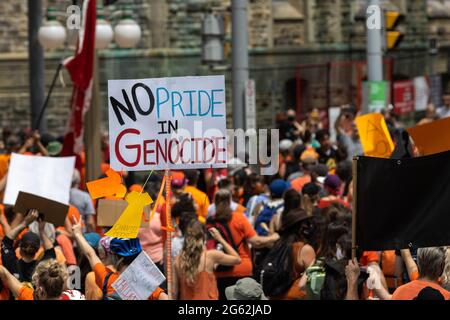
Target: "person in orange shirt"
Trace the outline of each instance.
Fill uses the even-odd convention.
[[[310,147],[302,153],[300,158],[301,162],[301,166],[303,175],[299,177],[294,179],[290,182],[292,189],[296,190],[297,192],[301,193],[303,186],[313,181],[311,175],[313,168],[317,163],[319,157],[317,153],[314,149]]]
[[[206,220],[210,203],[208,196],[197,188],[198,179],[201,173],[197,170],[186,170],[185,174],[187,179],[187,185],[184,189],[184,191],[191,194],[196,204],[197,208],[197,214],[200,221],[204,223]]]
[[[11,274],[7,269],[0,265],[0,278],[4,285],[5,284],[18,300],[68,300],[67,295],[65,295],[66,281],[68,275],[66,267],[53,260],[46,260],[38,264],[33,275],[33,287],[22,283]],[[84,297],[78,291],[79,300],[84,300]],[[72,294],[77,290],[70,290]]]
[[[83,236],[80,220],[77,221],[74,221],[73,229],[73,233],[80,250],[87,258],[91,267],[95,274],[95,280],[98,287],[103,289],[102,290],[103,299],[108,300],[108,297],[117,299],[117,294],[112,286],[113,283],[117,280],[121,273],[129,266],[142,250],[138,239],[122,239],[112,238],[110,245],[110,250],[113,255],[113,259],[117,261],[114,266],[116,271],[110,269],[104,265],[96,253]],[[149,300],[166,300],[169,298],[162,289],[158,288],[150,295]]]
[[[446,248],[436,247],[432,247],[430,248],[419,248],[417,252],[417,260],[419,275],[418,279],[401,286],[393,293],[392,300],[412,300],[416,299],[421,291],[422,290],[428,287],[439,291],[446,300],[450,300],[450,292],[441,287],[440,282],[440,278],[444,271],[446,252]]]
[[[207,223],[216,223],[227,224],[234,242],[236,244],[241,261],[241,263],[235,266],[229,271],[216,272],[217,281],[219,292],[219,300],[226,300],[225,289],[230,286],[235,284],[239,279],[253,275],[253,271],[251,254],[249,244],[254,248],[258,248],[269,247],[279,239],[278,232],[268,236],[258,236],[256,232],[244,214],[240,212],[234,211],[230,208],[231,202],[231,194],[229,190],[221,189],[215,194],[215,216]]]

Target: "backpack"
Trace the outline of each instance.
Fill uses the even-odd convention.
[[[112,274],[113,273],[108,273],[105,278],[103,283],[102,292],[103,296],[102,300],[122,300],[120,296],[117,292],[111,294],[107,294],[108,283],[109,279]]]
[[[239,252],[238,249],[239,245],[236,245],[230,230],[228,223],[224,223],[216,221],[212,219],[213,220],[207,220],[206,227],[208,229],[212,228],[216,228],[220,233],[227,243],[237,252]],[[206,249],[211,250],[218,249],[219,242],[217,242],[208,232],[208,238],[206,242]],[[235,267],[232,266],[219,265],[216,269],[217,272],[229,271]]]
[[[267,227],[269,226],[273,216],[284,206],[283,202],[277,205],[271,204],[269,203],[264,205],[262,210],[257,217],[255,223],[255,229],[258,235],[263,236],[267,236],[269,233],[267,229],[263,227],[263,222]]]
[[[326,273],[325,268],[325,264],[323,259],[317,259],[314,264],[307,268],[305,272],[307,277],[306,292],[306,300],[320,300],[321,296],[321,291],[323,287],[325,280]]]
[[[291,247],[278,241],[271,249],[265,258],[263,263],[260,277],[260,281],[265,295],[271,297],[279,296],[287,292],[290,288],[293,282],[292,269],[292,258],[291,256],[292,252]]]

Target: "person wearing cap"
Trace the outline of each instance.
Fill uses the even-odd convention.
[[[34,271],[38,262],[35,260],[35,256],[40,247],[42,238],[45,250],[41,261],[49,259],[56,259],[56,255],[53,244],[44,231],[45,223],[41,221],[39,224],[39,235],[30,231],[26,232],[22,237],[19,245],[20,259],[17,258],[14,248],[14,241],[20,233],[30,225],[33,221],[37,220],[39,214],[37,210],[30,210],[28,214],[24,217],[23,221],[13,228],[8,231],[2,242],[1,254],[2,258],[2,263],[8,271],[17,277],[22,282],[31,282]]]
[[[285,293],[276,296],[272,296],[268,293],[270,300],[295,300],[304,298],[306,295],[304,288],[307,280],[305,270],[314,263],[316,257],[315,250],[312,243],[315,243],[315,226],[312,217],[307,214],[303,209],[298,208],[288,212],[282,216],[281,221],[280,239],[270,251],[275,252],[282,250],[287,247],[290,253],[291,264],[287,263],[288,269],[284,270],[280,270],[280,272],[289,272],[293,283],[289,284],[289,288]]]
[[[95,281],[98,287],[102,289],[102,295],[103,299],[118,299],[118,295],[112,285],[117,280],[120,275],[134,260],[141,252],[142,248],[138,238],[132,239],[123,239],[113,238],[109,243],[109,247],[115,270],[110,269],[101,261],[94,248],[90,246],[88,242],[82,234],[81,220],[73,221],[73,234],[81,253],[87,258],[92,269],[95,275]],[[167,300],[168,297],[161,288],[158,287],[150,296],[148,300]]]
[[[226,288],[225,293],[227,300],[252,300],[256,301],[261,300],[268,300],[264,294],[261,286],[258,282],[251,278],[247,277],[237,281],[235,285]]]
[[[324,182],[324,188],[328,195],[320,199],[318,203],[318,208],[323,209],[328,207],[334,203],[339,203],[345,206],[345,207],[350,208],[350,204],[345,201],[340,197],[341,193],[341,181],[337,175],[327,175]]]
[[[291,187],[295,190],[300,193],[304,185],[312,181],[311,173],[314,167],[317,163],[319,156],[316,151],[312,147],[308,147],[300,156],[301,163],[302,175],[296,178],[291,181]]]

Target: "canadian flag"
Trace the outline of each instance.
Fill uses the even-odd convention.
[[[73,84],[73,89],[71,101],[71,113],[67,129],[64,140],[62,155],[67,156],[77,154],[83,151],[83,127],[84,115],[89,109],[91,103],[93,82],[94,54],[95,39],[96,19],[96,0],[84,0],[82,11],[82,24],[79,32],[79,36],[75,55],[64,60],[63,64],[67,69],[70,74]]]

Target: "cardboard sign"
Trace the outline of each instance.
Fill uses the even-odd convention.
[[[218,168],[225,168],[227,158],[225,86],[224,76],[205,76],[201,77],[188,77],[162,78],[135,80],[108,80],[108,87],[110,154],[111,167],[117,171],[143,171],[173,169]]]
[[[112,285],[112,286],[123,300],[147,300],[150,296],[166,278],[164,276],[158,268],[143,250],[134,261],[121,273],[119,277]]]
[[[426,124],[407,129],[407,131],[410,135],[419,151],[422,156],[430,155],[450,150],[450,118],[445,118]]]
[[[9,169],[4,199],[4,203],[10,205],[14,205],[20,191],[26,192],[65,204],[69,203],[70,190],[75,162],[75,157],[46,157],[12,154]]]
[[[389,158],[394,150],[394,145],[391,137],[388,131],[383,115],[379,114],[367,114],[369,115],[360,116],[355,119],[362,145],[366,156],[385,158]]]
[[[125,210],[128,204],[125,200],[119,199],[115,200],[109,199],[101,199],[98,201],[97,216],[97,225],[103,227],[110,227],[114,225]],[[141,220],[141,228],[148,227],[151,209],[151,206],[145,206],[143,210],[143,216]]]
[[[42,214],[45,221],[53,224],[57,227],[60,226],[64,226],[66,217],[70,206],[58,202],[25,192],[19,192],[16,203],[15,204],[13,210],[20,213],[26,215],[30,209],[34,209],[38,210],[40,214]]]

